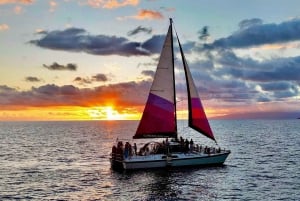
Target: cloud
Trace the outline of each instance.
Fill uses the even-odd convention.
[[[20,6],[15,6],[14,11],[15,14],[21,14],[23,10],[24,9]]]
[[[16,89],[9,87],[6,85],[0,85],[0,93],[4,93],[17,91],[16,90]]]
[[[214,48],[244,48],[268,44],[272,44],[288,42],[300,40],[300,18],[296,18],[291,20],[283,22],[279,24],[272,23],[268,24],[262,24],[262,20],[258,19],[246,20],[241,21],[239,25],[240,29],[229,36],[225,38],[218,39],[207,47]]]
[[[98,82],[103,82],[108,81],[108,77],[104,74],[99,74],[92,76],[92,79]]]
[[[50,70],[63,70],[76,71],[77,69],[77,65],[75,64],[70,63],[66,65],[61,65],[55,62],[53,64],[49,65],[43,64],[43,68],[44,67]]]
[[[248,19],[242,20],[239,24],[240,29],[244,29],[248,28],[252,26],[259,26],[263,24],[263,21],[261,19],[257,18],[252,18],[254,19]]]
[[[141,45],[143,49],[147,50],[148,52],[152,54],[159,53],[161,52],[162,46],[165,39],[165,35],[155,35],[153,36],[149,39],[142,43],[142,45]]]
[[[132,16],[130,17],[138,20],[146,20],[144,19],[153,20],[157,20],[164,19],[164,17],[160,12],[146,9],[141,9],[136,16]]]
[[[37,40],[32,40],[28,42],[39,47],[55,50],[61,50],[73,52],[85,52],[90,54],[99,55],[112,55],[129,56],[148,55],[160,52],[164,37],[156,35],[151,38],[143,43],[139,42],[134,42],[130,41],[126,38],[122,37],[102,35],[92,35],[87,33],[84,29],[76,28],[69,28],[62,31],[57,31],[41,32],[38,34],[42,37]]]
[[[279,58],[274,57],[270,59],[258,60],[248,57],[237,56],[232,49],[219,49],[208,52],[202,52],[196,61],[192,62],[190,66],[194,76],[201,69],[201,77],[196,77],[196,81],[200,79],[203,84],[198,89],[202,98],[210,100],[215,99],[222,102],[225,107],[226,102],[236,105],[245,104],[244,105],[261,102],[271,102],[275,101],[282,102],[295,100],[300,94],[300,56],[293,57]]]
[[[80,89],[72,85],[67,85],[59,86],[52,84],[48,84],[38,87],[32,87],[31,90],[25,91],[19,91],[13,88],[11,88],[5,85],[0,85],[0,109],[19,108],[41,107],[56,106],[79,106],[86,107],[100,105],[113,104],[120,107],[124,107],[143,106],[150,87],[150,82],[144,81],[139,82],[128,82],[113,84],[91,88]]]
[[[151,77],[152,79],[154,76],[155,72],[151,70],[143,70],[141,73],[142,75]]]
[[[296,81],[300,80],[300,56],[295,57],[283,58],[276,58],[271,60],[267,60],[262,62],[251,59],[247,59],[237,58],[235,67],[229,67],[227,71],[232,77],[239,78],[245,80],[259,82],[282,81]],[[236,68],[239,64],[242,68]]]
[[[270,91],[287,90],[291,88],[293,88],[294,85],[290,84],[292,83],[281,81],[277,82],[273,82],[265,83],[260,84],[261,88],[266,91]]]
[[[3,4],[31,4],[35,1],[33,0],[0,0],[0,5]]]
[[[76,82],[81,85],[91,84],[92,82],[93,81],[89,78],[77,77],[72,81]]]
[[[1,31],[5,31],[9,30],[9,26],[6,24],[0,24],[0,33]]]
[[[142,55],[148,55],[149,53],[141,48],[141,44],[138,42],[131,42],[127,39],[123,37],[110,36],[102,35],[92,35],[87,33],[84,29],[74,28],[69,28],[62,31],[53,31],[41,34],[42,38],[38,40],[32,40],[28,42],[37,46],[49,49],[58,50],[62,50],[76,52],[85,52],[90,54],[101,55],[119,55],[123,56]]]
[[[113,9],[121,7],[130,6],[137,6],[139,4],[139,0],[88,0],[87,2],[87,6],[88,5],[95,8],[100,8],[98,7],[109,9]]]
[[[25,81],[30,82],[41,82],[42,80],[36,77],[31,76],[27,76],[26,78],[25,76]]]
[[[139,26],[133,30],[129,31],[127,34],[128,36],[132,36],[142,32],[149,34],[153,33],[152,32],[152,28],[148,28],[140,26]]]
[[[99,74],[94,75],[90,77],[82,78],[84,77],[76,77],[73,81],[80,85],[84,85],[91,84],[95,82],[105,82],[109,80],[108,76],[104,74],[99,73]]]
[[[49,1],[49,5],[50,7],[49,12],[54,12],[56,9],[58,4],[56,3],[58,2],[56,2],[52,0],[53,1]]]
[[[199,38],[200,40],[204,40],[205,41],[209,38],[210,34],[209,35],[208,29],[209,27],[208,26],[204,26],[199,32],[198,30]]]

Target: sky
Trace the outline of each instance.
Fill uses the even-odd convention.
[[[0,0],[0,121],[61,120],[96,120],[139,119],[147,98],[163,41],[169,25],[169,18],[173,19],[175,28],[179,36],[186,57],[208,117],[213,119],[268,118],[296,118],[300,116],[300,0],[230,0],[224,1],[214,0],[43,0]],[[184,97],[179,54],[175,44],[176,77],[179,81],[175,85],[180,90],[177,94],[179,113],[183,119],[186,115],[186,101]]]

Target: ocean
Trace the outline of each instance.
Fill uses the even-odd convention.
[[[118,172],[111,170],[109,160],[111,147],[117,138],[124,141],[131,140],[137,126],[138,121],[90,121],[68,122],[0,122],[0,200],[127,200],[219,200],[285,200],[289,201],[300,200],[300,120],[214,120],[210,122],[216,138],[221,148],[227,148],[232,152],[223,166],[219,167],[162,169]],[[179,131],[184,138],[192,138],[195,143],[214,145],[210,140],[187,128],[184,121],[180,121],[178,125]],[[135,140],[136,144],[141,145],[142,140]]]

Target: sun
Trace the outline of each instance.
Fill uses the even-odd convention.
[[[106,106],[103,110],[106,114],[106,120],[120,120],[124,119],[122,117],[118,112],[119,111],[112,109],[114,108],[110,106]]]
[[[87,110],[87,112],[91,119],[96,120],[123,120],[123,116],[119,114],[119,112],[112,107],[114,106],[98,106],[100,107],[96,107],[90,108]]]

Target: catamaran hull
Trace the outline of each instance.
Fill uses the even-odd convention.
[[[229,154],[229,151],[228,153],[218,154],[203,156],[198,156],[190,155],[192,156],[187,155],[186,157],[172,159],[171,164],[170,166],[174,167],[189,166],[207,166],[222,165],[225,161]]]
[[[173,167],[196,166],[214,166],[223,164],[230,153],[230,151],[218,154],[210,154],[212,155],[204,154],[185,154],[181,153],[177,154],[171,154],[173,155],[168,157],[165,155],[157,155],[146,157],[144,156],[127,159],[121,161],[111,160],[111,164],[113,169],[123,169],[127,170],[142,169],[160,168]]]

